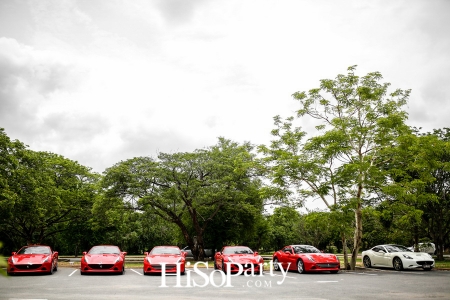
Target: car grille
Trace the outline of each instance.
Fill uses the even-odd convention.
[[[93,269],[109,269],[113,267],[115,265],[113,264],[89,264],[88,266]]]
[[[162,268],[163,267],[159,264],[153,264],[151,265],[153,269],[157,270],[161,270]],[[166,270],[176,268],[176,264],[166,264]]]
[[[15,265],[15,268],[21,270],[30,270],[37,269],[43,265],[41,264],[29,264],[25,265]]]
[[[431,261],[417,261],[415,262],[419,265],[426,265],[424,264],[428,265],[431,265],[435,262]]]
[[[318,263],[317,266],[321,268],[334,268],[338,266],[338,263]]]

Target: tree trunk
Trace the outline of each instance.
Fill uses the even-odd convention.
[[[341,235],[341,239],[343,247],[344,265],[344,269],[347,270],[348,270],[350,266],[348,262],[347,242],[345,236],[345,235],[342,231]]]
[[[362,207],[361,200],[359,199],[356,210],[355,211],[355,224],[354,241],[354,245],[352,253],[351,264],[351,270],[355,270],[356,266],[356,262],[361,244],[362,240]]]

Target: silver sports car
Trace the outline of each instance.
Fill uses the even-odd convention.
[[[386,244],[388,245],[379,245],[362,252],[363,263],[366,268],[375,267],[389,267],[399,271],[405,269],[423,268],[425,270],[431,270],[435,265],[434,259],[428,253],[420,252],[412,252],[406,246]]]

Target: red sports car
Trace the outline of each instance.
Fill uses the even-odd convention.
[[[16,252],[12,252],[12,256],[8,260],[7,269],[7,273],[11,275],[15,274],[36,272],[37,273],[44,273],[53,274],[54,271],[57,271],[58,265],[58,252],[52,250],[49,246],[41,245],[32,245],[28,246],[23,246],[20,250]]]
[[[338,273],[340,269],[340,262],[336,255],[333,254],[323,253],[315,247],[308,245],[289,245],[278,251],[273,254],[273,264],[276,271],[280,270],[279,262],[283,269],[296,270],[300,273],[309,272],[328,271],[332,273]]]
[[[110,245],[100,245],[92,247],[88,252],[83,252],[83,256],[81,259],[81,267],[80,269],[81,275],[85,275],[87,273],[117,273],[122,275],[125,271],[125,257],[127,253],[120,250],[118,246]]]
[[[157,273],[160,274],[162,273],[162,264],[165,263],[165,273],[175,273],[179,271],[182,276],[185,272],[186,252],[182,252],[179,247],[175,246],[156,246],[149,252],[145,252],[144,264],[143,269],[144,275]],[[177,269],[177,264],[179,264],[179,269]]]
[[[239,272],[241,265],[241,270],[245,272],[249,272],[253,268],[254,274],[262,272],[264,260],[257,252],[253,252],[249,247],[245,246],[224,246],[221,251],[216,253],[214,257],[214,268],[222,271],[226,273],[229,269],[231,273],[235,273]],[[229,263],[229,267],[227,266]]]

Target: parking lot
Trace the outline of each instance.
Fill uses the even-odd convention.
[[[416,270],[399,272],[381,269],[362,269],[352,272],[343,271],[337,274],[299,274],[295,272],[283,273],[265,271],[263,275],[247,276],[241,275],[228,277],[223,274],[211,269],[188,269],[185,276],[144,276],[141,269],[127,269],[124,275],[113,275],[95,274],[81,276],[78,268],[61,267],[54,275],[22,275],[0,278],[0,299],[151,299],[275,299],[421,299],[429,298],[450,299],[450,271],[431,271],[427,272]]]

